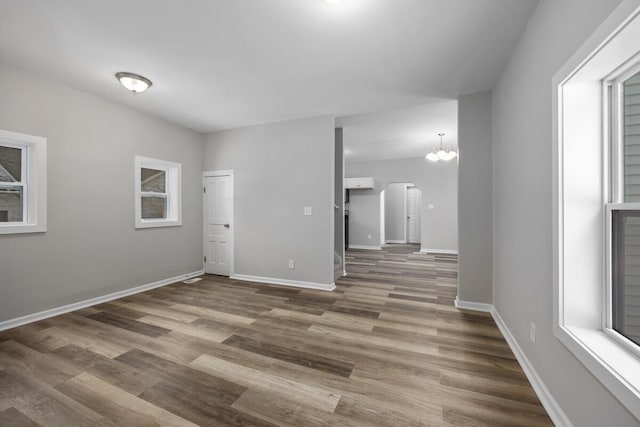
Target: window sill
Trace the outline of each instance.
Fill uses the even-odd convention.
[[[163,220],[161,221],[136,221],[135,227],[136,229],[145,228],[173,227],[182,226],[182,221],[174,220]]]
[[[557,328],[555,335],[573,354],[636,418],[640,419],[640,358],[625,349],[615,340],[601,330],[565,326]]]
[[[47,231],[46,225],[30,224],[12,224],[10,225],[0,225],[0,235],[22,234],[31,233],[43,233]]]

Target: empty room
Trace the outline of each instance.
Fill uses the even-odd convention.
[[[111,0],[0,0],[0,426],[640,426],[640,83],[640,0]]]

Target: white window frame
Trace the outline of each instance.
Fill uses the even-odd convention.
[[[613,228],[613,223],[612,219],[614,211],[640,211],[640,203],[630,203],[624,201],[624,125],[623,117],[624,107],[624,82],[640,71],[640,65],[636,59],[637,55],[629,61],[632,65],[625,64],[619,69],[610,74],[603,82],[604,103],[603,108],[605,120],[609,122],[609,132],[604,137],[604,151],[610,152],[610,162],[607,169],[605,164],[605,171],[609,170],[609,189],[606,193],[605,218],[605,302],[603,321],[603,331],[619,344],[640,357],[640,346],[613,329],[613,240],[612,236]]]
[[[611,222],[609,218],[616,205],[609,203],[619,196],[620,170],[612,170],[612,157],[619,159],[621,154],[619,149],[610,150],[610,139],[620,131],[616,124],[611,125],[612,113],[608,108],[610,96],[608,82],[615,81],[634,63],[639,63],[640,41],[640,0],[625,0],[618,7],[553,78],[552,86],[553,176],[553,220],[554,334],[571,352],[634,416],[640,420],[640,355],[623,342],[627,339],[610,328]]]
[[[21,183],[3,183],[2,186],[21,186],[23,190],[22,222],[12,222],[0,223],[0,234],[13,234],[47,232],[47,142],[46,138],[14,132],[0,130],[0,145],[9,147],[22,149],[22,170]]]
[[[134,164],[135,186],[135,228],[150,228],[180,226],[182,225],[182,168],[180,163],[173,162],[140,156],[136,155]],[[159,170],[165,171],[166,180],[165,197],[167,200],[167,213],[166,218],[158,219],[148,219],[142,218],[142,204],[141,200],[143,196],[148,195],[157,196],[157,193],[148,193],[142,192],[141,172],[143,168]]]

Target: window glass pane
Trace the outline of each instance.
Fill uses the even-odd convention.
[[[0,182],[21,182],[22,176],[22,149],[4,146],[0,146]]]
[[[0,187],[0,222],[23,222],[23,188],[20,186],[9,186],[7,187]]]
[[[167,199],[164,197],[142,196],[141,201],[141,215],[143,219],[167,219]]]
[[[638,73],[625,81],[623,85],[624,89],[623,116],[624,130],[624,202],[640,202],[640,73]]]
[[[162,170],[151,169],[145,168],[141,168],[141,192],[149,192],[166,193],[166,171]]]
[[[612,221],[612,274],[612,305],[613,329],[640,345],[640,211],[614,211]]]

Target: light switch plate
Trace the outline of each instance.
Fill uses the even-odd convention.
[[[304,214],[305,216],[309,216],[312,215],[312,207],[304,207]]]

